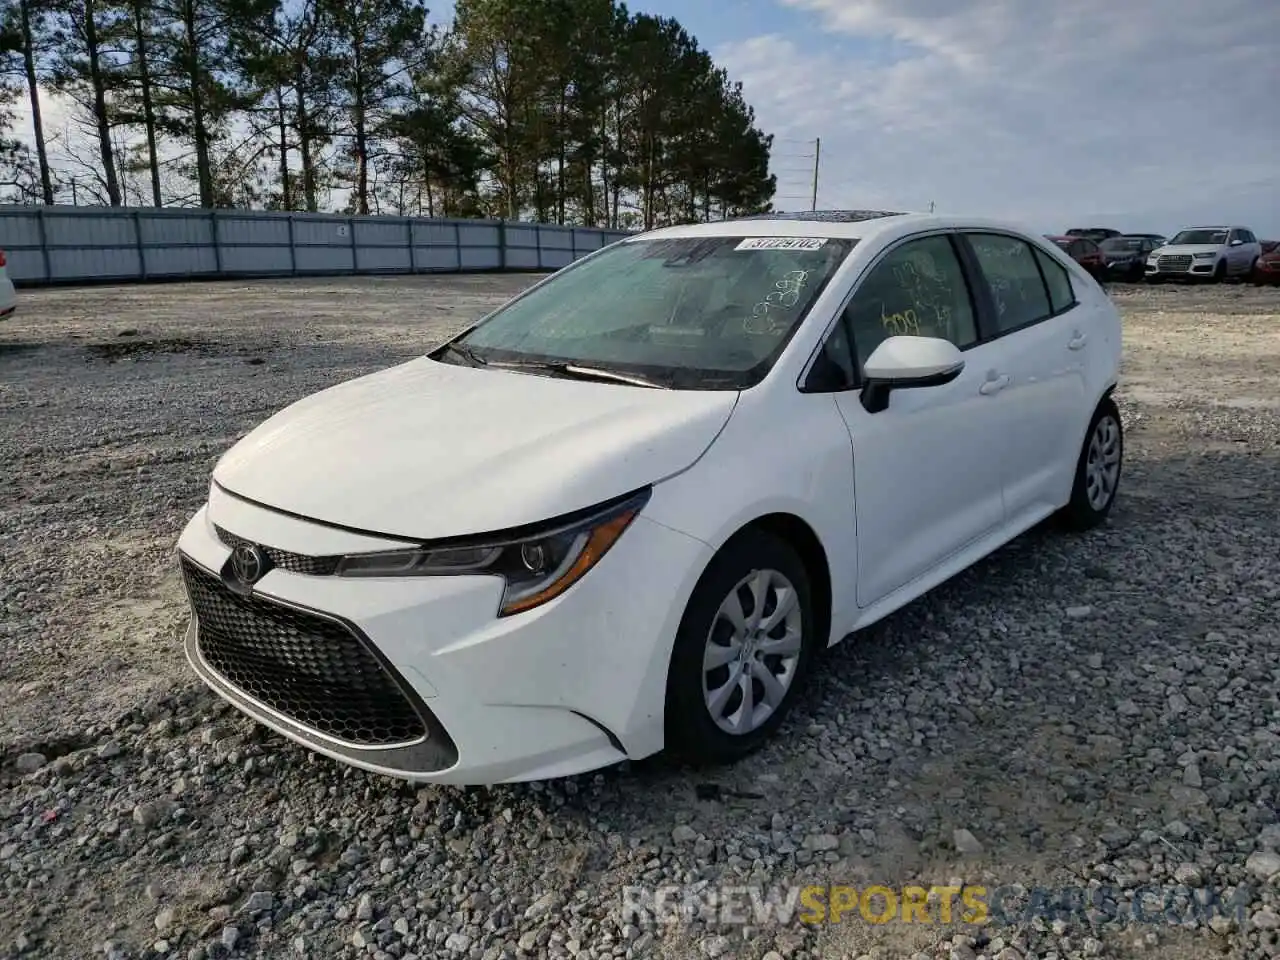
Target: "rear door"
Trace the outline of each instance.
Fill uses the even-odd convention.
[[[1088,416],[1085,371],[1091,353],[1102,346],[1099,332],[1092,330],[1088,310],[1079,303],[1072,282],[1079,282],[1050,254],[1025,239],[1008,233],[974,231],[961,234],[972,264],[980,300],[991,319],[984,326],[996,355],[995,364],[1008,381],[998,400],[1000,427],[1003,436],[1002,481],[1007,522],[1020,525],[1034,515],[1044,516],[1064,503],[1078,455],[1078,437]]]

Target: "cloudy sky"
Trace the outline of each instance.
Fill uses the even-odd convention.
[[[809,207],[815,138],[821,138],[818,206],[922,210],[1013,217],[1044,233],[1093,224],[1164,234],[1193,223],[1236,222],[1267,236],[1280,237],[1280,2],[1274,0],[810,0],[631,0],[631,9],[677,17],[743,87],[763,129],[775,135],[774,168],[780,182],[776,204],[784,210]],[[432,3],[434,19],[448,19],[452,3]],[[62,113],[50,104],[55,128]]]
[[[676,16],[743,86],[765,131],[775,133],[780,208],[808,207],[814,138],[822,138],[818,206],[907,209],[1015,217],[1045,231],[1098,224],[1136,231],[1169,232],[1195,221],[1235,221],[1271,236],[1280,235],[1280,2],[1273,0],[748,0],[644,0],[632,8]]]

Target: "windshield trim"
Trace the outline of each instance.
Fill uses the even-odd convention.
[[[477,349],[465,344],[465,338],[495,319],[547,283],[576,269],[615,247],[644,241],[657,242],[667,238],[639,234],[620,239],[585,256],[550,274],[503,303],[426,354],[429,359],[448,363],[441,357],[451,348],[471,351],[484,360],[492,360],[495,367],[504,371],[545,376],[564,376],[555,369],[565,366],[594,368],[620,375],[618,385],[627,386],[621,378],[628,375],[676,390],[740,391],[756,386],[775,369],[788,347],[805,324],[833,281],[839,276],[860,244],[860,238],[821,235],[825,241],[843,247],[843,253],[820,283],[814,286],[808,303],[768,355],[751,367],[739,370],[661,365],[619,361],[588,360],[486,347]],[[744,240],[758,237],[760,232],[744,230],[740,233],[671,238],[689,240]]]

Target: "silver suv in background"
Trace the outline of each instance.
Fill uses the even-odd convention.
[[[1197,278],[1221,281],[1231,277],[1250,277],[1261,254],[1261,244],[1250,229],[1239,226],[1212,226],[1187,229],[1179,232],[1164,245],[1151,252],[1147,260],[1145,276],[1148,281],[1157,282],[1167,279],[1190,279]]]

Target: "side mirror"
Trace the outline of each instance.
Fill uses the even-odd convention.
[[[965,361],[961,351],[951,342],[942,338],[913,336],[893,336],[882,342],[872,353],[864,365],[864,387],[861,394],[862,406],[870,413],[877,413],[887,408],[892,390],[938,386],[952,382],[964,369]]]
[[[1230,241],[1230,246],[1235,247],[1243,245],[1244,241],[1238,238]]]

